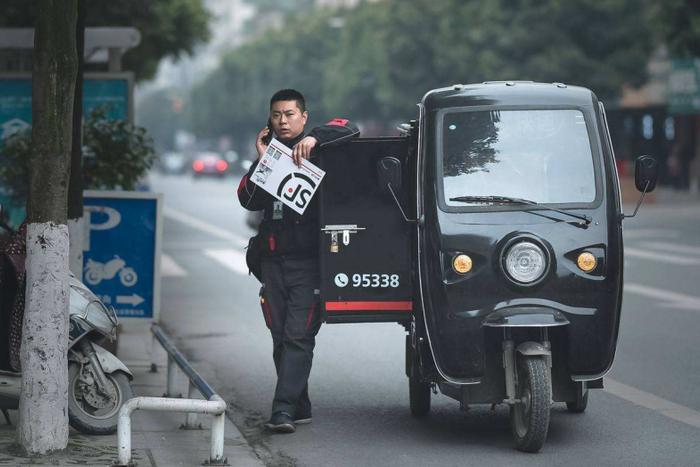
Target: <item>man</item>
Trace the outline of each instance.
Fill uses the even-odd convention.
[[[272,132],[277,139],[293,150],[294,163],[301,165],[303,159],[314,159],[314,149],[328,145],[337,144],[359,134],[359,129],[345,119],[335,119],[320,127],[315,128],[305,137],[304,130],[308,117],[304,97],[297,90],[285,89],[273,94],[270,103],[269,125],[258,133],[256,143],[258,158],[241,181],[238,190],[239,201],[244,208],[255,211],[265,210],[256,240],[262,258],[260,266],[262,287],[260,299],[266,324],[271,331],[273,342],[273,357],[277,373],[277,381],[270,420],[264,425],[270,430],[281,433],[293,433],[297,424],[309,423],[311,419],[311,405],[308,394],[308,379],[311,369],[315,337],[320,327],[318,250],[319,232],[317,195],[311,200],[303,215],[297,213],[251,182],[250,177],[266,149]]]

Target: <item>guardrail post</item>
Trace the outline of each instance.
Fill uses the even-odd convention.
[[[155,334],[151,333],[151,341],[150,358],[151,362],[150,367],[150,373],[158,373],[158,366],[156,362],[157,339]]]
[[[216,464],[220,465],[224,465],[228,462],[223,458],[224,445],[225,411],[220,414],[213,416],[211,430],[211,449],[209,462],[210,466]],[[214,396],[212,400],[222,401],[222,399],[218,396]]]
[[[185,429],[202,429],[202,424],[197,425],[197,414],[192,412],[186,413],[186,419],[185,424],[180,428]],[[196,399],[199,392],[194,384],[189,380],[188,399]]]
[[[174,358],[168,353],[167,368],[167,388],[165,396],[168,397],[181,397],[181,394],[176,394],[176,383],[178,366],[177,365]]]

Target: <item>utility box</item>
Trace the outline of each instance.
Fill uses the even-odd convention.
[[[407,178],[408,138],[398,137],[381,138],[359,138],[341,146],[323,149],[320,159],[320,167],[327,172],[318,192],[320,199],[321,251],[320,256],[322,309],[325,313],[325,321],[329,323],[388,322],[401,322],[409,319],[413,308],[411,274],[411,229],[416,227],[404,219],[397,200],[405,211],[409,201],[405,187],[411,182]],[[389,189],[380,182],[378,165],[385,158],[392,158],[400,164],[404,189],[394,189],[396,200]]]

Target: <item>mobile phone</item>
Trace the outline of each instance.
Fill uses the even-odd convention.
[[[269,130],[268,135],[264,137],[260,140],[266,145],[269,145],[273,136],[273,132],[272,128],[271,119],[268,119],[267,123],[267,127]]]

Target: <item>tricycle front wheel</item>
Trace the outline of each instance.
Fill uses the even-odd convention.
[[[549,425],[551,401],[551,376],[546,359],[542,356],[519,356],[517,366],[517,396],[518,402],[510,407],[510,416],[513,436],[518,450],[529,452],[536,452],[540,450],[546,439]]]

